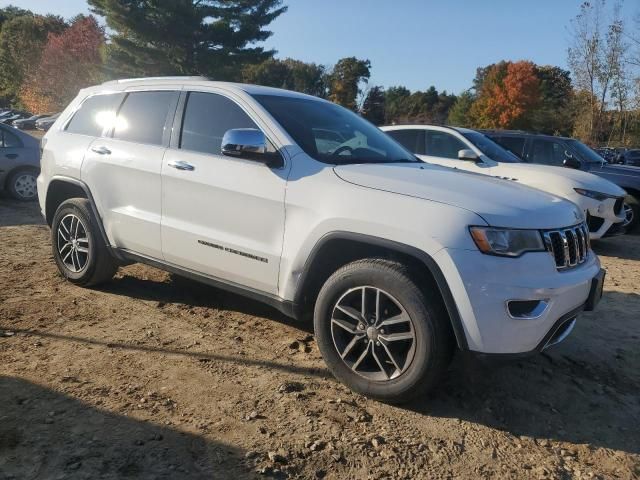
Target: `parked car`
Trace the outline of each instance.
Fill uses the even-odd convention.
[[[13,111],[12,113],[8,115],[1,118],[0,119],[0,123],[8,125],[12,125],[14,121],[30,117],[32,114],[28,112],[18,111]]]
[[[52,116],[42,118],[36,121],[36,127],[38,130],[47,131],[54,124],[58,117],[59,117],[60,113],[56,113],[58,114],[50,115]]]
[[[34,115],[30,117],[16,120],[12,123],[14,127],[22,130],[31,130],[36,128],[36,121],[43,118],[49,117],[53,114],[42,114]]]
[[[631,149],[625,151],[621,153],[617,156],[617,163],[633,166],[640,166],[640,149]]]
[[[623,165],[615,165],[609,164],[601,157],[591,149],[576,139],[521,132],[507,131],[484,131],[488,136],[515,154],[526,163],[537,163],[555,166],[563,166],[576,170],[580,170],[600,176],[616,184],[624,189],[627,193],[623,207],[625,214],[624,226],[628,231],[637,230],[640,223],[640,168]]]
[[[0,125],[0,190],[6,191],[14,198],[21,201],[32,201],[37,198],[36,185],[36,180],[39,173],[40,165],[39,141],[33,137],[14,128],[4,125]]]
[[[426,164],[360,116],[327,101],[298,93],[264,87],[174,77],[111,82],[81,91],[43,138],[42,173],[38,179],[40,206],[51,229],[53,257],[61,273],[72,283],[89,286],[110,280],[120,262],[143,262],[269,303],[294,318],[313,316],[318,347],[333,374],[356,391],[384,401],[400,402],[428,391],[445,372],[455,343],[463,350],[506,355],[540,351],[566,338],[581,311],[593,309],[601,295],[604,272],[590,246],[583,213],[576,205],[559,197],[515,183]],[[329,130],[345,140],[336,148],[325,139]]]
[[[606,236],[625,232],[621,227],[625,219],[622,206],[625,192],[614,184],[591,174],[537,165],[525,165],[519,159],[484,135],[473,130],[452,127],[423,125],[382,126],[382,130],[427,162],[501,178],[507,181],[513,181],[563,197],[577,204],[585,213],[591,239],[598,239]]]

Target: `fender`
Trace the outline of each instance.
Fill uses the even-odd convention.
[[[448,284],[440,268],[433,258],[425,252],[415,247],[383,238],[345,231],[334,231],[326,234],[314,245],[309,256],[305,262],[294,297],[294,306],[302,305],[303,299],[303,287],[310,274],[312,266],[322,247],[328,242],[336,239],[353,241],[383,248],[405,254],[417,259],[430,272],[436,283],[447,310],[458,346],[462,350],[469,350],[460,314]]]

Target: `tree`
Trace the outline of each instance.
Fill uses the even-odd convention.
[[[451,125],[461,127],[472,127],[473,125],[470,113],[471,108],[476,98],[470,90],[466,90],[462,94],[458,96],[456,101],[450,109],[448,117],[448,123]]]
[[[571,108],[573,97],[573,88],[569,71],[555,66],[537,66],[536,73],[540,83],[540,100],[538,108],[532,113],[531,126],[535,132],[548,134],[571,135],[573,128],[573,118]]]
[[[369,90],[365,98],[361,112],[362,116],[371,122],[376,125],[382,125],[385,121],[385,93],[383,88],[379,86],[372,86]]]
[[[385,124],[393,124],[405,116],[406,109],[406,105],[411,93],[406,87],[400,86],[388,88],[385,93]]]
[[[532,62],[524,61],[495,64],[486,75],[477,100],[473,105],[471,109],[475,125],[482,128],[530,128],[532,111],[538,104],[540,97],[540,82],[536,74],[536,67]]]
[[[325,67],[314,63],[306,63],[301,61],[290,59],[281,60],[275,59],[270,59],[262,63],[255,65],[248,65],[243,69],[242,78],[244,82],[287,89],[321,97],[326,97]]]
[[[328,76],[329,96],[330,100],[354,111],[357,111],[357,96],[362,93],[361,84],[366,84],[370,76],[370,69],[371,65],[369,60],[360,60],[354,57],[347,57],[339,60],[335,65],[332,71]]]
[[[66,30],[59,34],[50,34],[39,64],[27,80],[20,91],[21,101],[31,110],[35,112],[45,112],[58,111],[64,108],[80,89],[98,83],[102,80],[103,68],[103,50],[105,42],[104,30],[98,24],[93,16],[77,16]]]
[[[0,78],[0,102],[13,105],[17,102],[20,88],[24,80],[38,64],[49,34],[61,32],[66,26],[62,18],[54,16],[41,16],[30,13],[20,14],[21,11],[12,10],[11,15],[4,12],[8,19],[3,24],[0,33]],[[13,18],[8,18],[14,14]]]
[[[158,75],[201,75],[222,80],[238,80],[242,66],[262,62],[272,57],[275,52],[254,45],[269,38],[272,33],[264,28],[285,11],[287,7],[280,7],[281,0],[177,0],[169,1],[147,0],[88,0],[93,12],[106,18],[107,25],[113,32],[108,50],[108,66],[113,75],[123,76]]]

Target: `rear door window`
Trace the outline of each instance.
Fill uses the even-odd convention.
[[[0,133],[0,148],[17,148],[22,146],[22,142],[20,140],[17,136],[1,128]]]
[[[113,122],[117,109],[123,99],[123,94],[105,94],[101,95],[95,95],[86,99],[75,113],[65,129],[67,132],[97,137],[101,136],[105,130],[109,128]]]
[[[403,146],[413,153],[418,154],[424,154],[425,150],[424,131],[417,129],[405,129],[403,130],[395,130],[387,131],[386,133]]]
[[[144,91],[129,93],[118,113],[113,134],[114,139],[122,140],[137,143],[153,145],[162,145],[170,113],[172,118],[175,109],[178,93],[173,91]]]

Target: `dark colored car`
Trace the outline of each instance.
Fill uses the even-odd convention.
[[[640,221],[640,168],[632,166],[610,164],[595,151],[576,139],[516,131],[482,130],[482,132],[521,158],[524,162],[567,167],[581,170],[601,176],[623,188],[627,193],[624,206],[626,217],[624,225],[628,231],[636,229]]]
[[[14,198],[21,201],[31,201],[37,199],[36,180],[40,170],[40,144],[37,139],[12,127],[0,124],[0,190],[5,190]]]
[[[640,149],[630,149],[632,150],[627,150],[619,154],[617,158],[617,163],[634,166],[640,166]]]
[[[48,113],[46,114],[42,114],[34,115],[28,118],[21,119],[13,121],[13,126],[19,129],[24,130],[31,130],[36,128],[36,121],[42,118],[50,117],[52,114]]]
[[[0,118],[0,123],[8,125],[12,125],[14,121],[30,117],[33,115],[29,112],[19,111],[12,111],[11,113]]]
[[[61,113],[58,113],[51,116],[42,118],[36,121],[36,128],[39,130],[48,131],[50,127],[54,124],[60,114]]]

